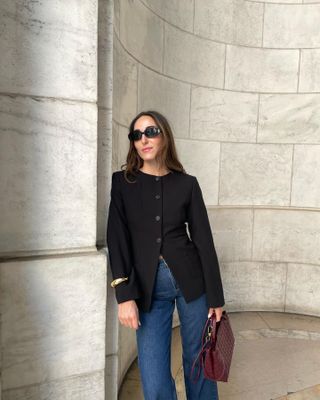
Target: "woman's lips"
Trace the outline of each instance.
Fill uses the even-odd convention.
[[[152,147],[149,147],[141,150],[144,152],[147,152],[152,150]]]

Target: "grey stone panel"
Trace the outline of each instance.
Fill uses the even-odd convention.
[[[105,346],[106,260],[104,255],[97,254],[65,257],[39,258],[31,260],[7,262],[0,264],[1,281],[2,355],[2,390],[38,385],[72,376],[83,375],[104,369],[105,359]]]
[[[216,250],[219,261],[223,263],[228,262],[251,260],[252,244],[253,216],[253,210],[244,208],[220,208],[208,207],[208,214]]]
[[[139,97],[138,112],[153,109],[162,113],[168,120],[173,131],[174,137],[187,138],[189,134],[190,97],[190,85],[167,77],[154,72],[140,65],[139,76]]]
[[[260,95],[259,121],[258,136],[257,141],[263,143],[301,143],[320,144],[320,94],[275,94],[271,95]]]
[[[288,206],[290,202],[291,179],[292,163],[292,146],[281,144],[262,144],[222,143],[221,158],[219,202],[220,205],[276,205]]]
[[[80,375],[57,380],[44,382],[40,384],[30,386],[20,387],[16,389],[6,390],[2,393],[1,400],[81,400],[105,400],[104,370],[91,373],[93,374]]]
[[[152,9],[154,12],[166,21],[184,30],[192,32],[193,30],[193,22],[194,4],[195,0],[183,0],[185,1],[177,0],[142,0],[142,2]]]
[[[41,2],[1,0],[1,7],[3,28],[0,37],[0,52],[2,60],[0,64],[0,92],[6,92],[51,97],[69,98],[95,102],[97,95],[97,70],[96,66],[97,50],[97,24],[98,2],[94,0],[81,1],[81,8],[76,0]]]
[[[253,259],[265,261],[292,262],[290,263],[312,264],[316,265],[320,263],[320,248],[319,244],[320,236],[320,213],[315,211],[307,211],[290,209],[284,210],[271,209],[267,210],[262,209],[260,210],[255,210],[253,236]]]
[[[244,1],[259,3],[264,3],[268,4],[269,3],[273,4],[274,3],[279,4],[277,3],[294,4],[302,4],[304,0],[246,0]],[[308,0],[309,2],[313,0]]]
[[[191,138],[218,141],[245,142],[256,142],[257,119],[258,113],[258,94],[227,91],[201,87],[193,87],[191,96],[190,131]]]
[[[285,294],[287,265],[285,263],[253,262],[239,262],[235,263],[223,263],[221,269],[221,273],[224,286],[224,290],[226,301],[226,309],[229,311],[253,310],[276,311],[284,311]]]
[[[264,47],[287,48],[307,48],[320,47],[320,31],[319,27],[320,11],[320,4],[314,4],[308,5],[304,4],[300,5],[284,4],[265,4],[263,45]]]
[[[296,92],[298,79],[299,54],[299,50],[262,49],[227,45],[226,67],[225,88],[231,90],[259,92]]]
[[[122,0],[113,0],[114,8],[114,16],[113,23],[114,31],[118,38],[120,37],[120,1]]]
[[[118,133],[118,137],[114,139],[117,140],[118,144],[118,146],[117,144],[119,150],[118,155],[118,168],[116,169],[120,169],[121,165],[125,164],[126,163],[126,159],[128,152],[130,144],[130,142],[128,138],[129,128],[123,126],[119,126]]]
[[[25,97],[2,96],[0,100],[0,110],[5,117],[1,119],[0,128],[2,132],[0,136],[0,184],[3,189],[0,194],[0,201],[2,212],[2,221],[0,231],[0,252],[7,253],[22,251],[60,249],[95,246],[96,236],[96,169],[97,147],[96,128],[97,122],[96,107],[92,104],[53,100],[42,100]]]
[[[214,205],[218,204],[219,174],[220,144],[215,142],[191,140],[177,139],[176,142],[178,155],[187,173],[196,176],[201,187],[203,194],[204,200],[207,205]],[[200,159],[202,163],[198,163]]]
[[[292,184],[292,192],[291,205],[299,207],[313,207],[320,208],[320,173],[319,175],[320,167],[320,145],[315,146],[305,145],[296,145],[294,151],[293,175]]]
[[[292,312],[304,314],[320,316],[320,298],[319,293],[320,271],[320,265],[308,265],[293,263],[288,266],[287,286],[286,295],[286,306],[285,310],[288,312]]]
[[[213,40],[226,43],[257,47],[261,46],[262,42],[263,16],[263,4],[259,4],[254,2],[249,2],[241,0],[195,0],[195,12],[194,33]]]
[[[125,50],[119,41],[115,36],[114,41],[113,55],[114,59],[113,84],[113,105],[112,109],[113,113],[113,119],[125,125],[129,125],[137,110],[137,99],[138,77],[138,64]]]
[[[120,39],[124,46],[130,54],[145,65],[160,72],[162,68],[163,40],[163,26],[164,22],[157,16],[139,0],[125,0],[120,2]]]
[[[299,88],[299,92],[320,92],[320,76],[319,72],[320,68],[320,49],[305,49],[301,51],[301,62],[300,71]]]
[[[187,82],[205,86],[223,88],[225,56],[225,45],[208,40],[180,30],[167,24],[165,26],[164,73],[169,76]]]

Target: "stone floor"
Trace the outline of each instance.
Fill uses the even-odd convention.
[[[229,314],[230,320],[235,337],[235,348],[228,382],[218,382],[220,400],[320,400],[320,318],[286,313],[264,312],[237,312]],[[173,329],[172,346],[172,373],[175,378],[178,396],[178,400],[185,400],[183,373],[181,362],[182,354],[179,327]],[[119,393],[119,400],[143,400],[140,384],[139,373],[136,359],[127,373]]]

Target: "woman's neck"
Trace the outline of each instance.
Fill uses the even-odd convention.
[[[143,172],[148,173],[146,174],[159,175],[164,175],[170,172],[170,170],[166,167],[165,166],[161,168],[157,168],[152,166],[146,165],[145,164],[139,169]]]

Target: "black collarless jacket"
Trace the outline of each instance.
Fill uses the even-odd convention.
[[[153,290],[160,254],[162,254],[178,284],[181,291],[187,303],[206,293],[208,307],[222,307],[225,303],[218,260],[215,249],[207,212],[200,187],[196,177],[182,172],[172,171],[162,176],[157,176],[138,171],[133,175],[129,176],[130,184],[125,180],[124,171],[120,170],[112,174],[111,198],[107,224],[107,243],[111,270],[114,279],[122,277],[129,277],[128,281],[118,284],[115,289],[116,298],[118,303],[130,300],[135,300],[139,309],[146,312],[150,311]],[[186,222],[191,239],[187,233]]]

